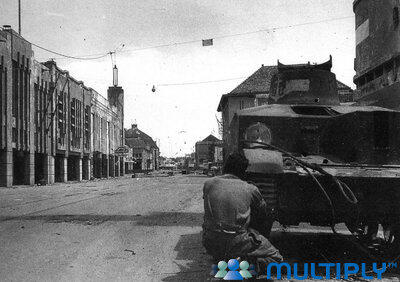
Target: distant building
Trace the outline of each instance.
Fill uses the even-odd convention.
[[[134,169],[134,165],[136,164],[136,161],[133,156],[133,149],[131,147],[127,146],[126,147],[128,152],[124,159],[125,169],[125,173],[132,173]]]
[[[381,106],[394,109],[400,109],[400,21],[400,14],[399,16],[400,4],[398,1],[386,0],[357,0],[353,2],[353,9],[355,14],[356,40],[356,57],[354,63],[355,74],[354,81],[357,87],[357,95],[356,100],[361,105],[370,105]]]
[[[159,156],[159,167],[161,168],[166,162],[167,158],[162,156]]]
[[[220,148],[220,146],[216,146],[214,152],[214,162],[217,163],[222,164],[223,162],[223,149],[222,145]]]
[[[173,170],[177,169],[178,167],[178,165],[173,159],[169,158],[161,157],[160,168],[160,169]]]
[[[250,108],[263,105],[268,103],[268,101],[272,76],[278,72],[278,65],[272,66],[266,66],[262,65],[259,69],[241,83],[234,89],[230,93],[222,95],[217,110],[222,113],[222,133],[224,142],[228,142],[226,138],[229,134],[229,127],[233,117],[239,111],[243,109]],[[339,97],[340,103],[353,102],[353,91],[350,87],[339,81],[337,81],[337,86]]]
[[[340,103],[349,103],[354,102],[354,98],[355,94],[354,90],[352,88],[337,80],[337,87],[339,98]]]
[[[153,171],[159,169],[159,149],[155,141],[148,135],[142,131],[138,129],[137,124],[132,124],[130,129],[125,130],[125,143],[128,147],[132,148],[132,155],[134,163],[133,166],[133,172],[142,171]]]
[[[195,153],[189,153],[191,154],[186,154],[185,157],[185,166],[186,164],[188,168],[194,168],[195,166]]]
[[[219,139],[212,135],[210,135],[202,141],[196,142],[195,147],[195,158],[196,166],[201,166],[205,164],[212,163],[216,163],[220,161],[219,154],[215,152],[217,151],[218,152],[222,150],[223,144],[222,140]]]

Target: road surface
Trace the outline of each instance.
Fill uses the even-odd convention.
[[[58,184],[47,186],[23,187],[0,190],[0,267],[1,281],[209,281],[212,260],[205,252],[201,244],[201,226],[203,214],[202,185],[207,178],[193,175],[178,175],[170,177],[135,178],[126,177],[122,178],[78,183]],[[317,262],[333,261],[353,258],[352,249],[345,241],[333,236],[329,231],[302,226],[288,231],[276,226],[272,241],[289,261],[313,260]],[[363,254],[357,254],[359,260]]]

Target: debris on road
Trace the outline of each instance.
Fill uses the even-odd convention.
[[[132,255],[136,255],[136,253],[132,250],[126,249],[123,251],[130,252],[131,252]]]

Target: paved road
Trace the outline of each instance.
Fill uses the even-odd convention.
[[[192,277],[201,280],[209,275],[202,270],[210,265],[201,245],[200,235],[202,218],[202,206],[201,189],[205,178],[176,176],[172,177],[146,178],[135,179],[129,178],[38,187],[27,187],[0,190],[0,272],[2,281],[167,281],[188,280]]]
[[[205,281],[210,279],[209,272],[212,261],[201,246],[202,200],[202,185],[207,178],[196,176],[184,176],[131,179],[127,177],[123,178],[88,182],[37,187],[24,187],[0,190],[0,281]],[[285,258],[292,262],[301,262],[310,261],[317,262],[362,260],[364,255],[356,251],[346,240],[335,237],[327,230],[311,228],[305,225],[288,231],[276,226],[271,240],[281,251]]]

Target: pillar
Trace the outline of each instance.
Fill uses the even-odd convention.
[[[102,178],[103,176],[103,157],[101,153],[99,153],[98,158],[97,171],[98,169],[98,178]]]
[[[105,178],[109,178],[109,156],[105,154],[103,154],[103,177]]]
[[[102,176],[102,158],[101,153],[95,152],[97,153],[93,154],[93,176],[96,178],[101,178]]]
[[[119,161],[119,157],[115,156],[114,159],[115,174],[118,178],[120,176],[120,172]]]
[[[76,159],[76,163],[75,167],[76,171],[76,180],[78,181],[82,181],[83,176],[82,167],[82,157],[77,157]]]
[[[124,176],[125,172],[124,157],[120,157],[120,176]]]
[[[110,177],[114,177],[116,176],[115,169],[115,157],[112,155],[110,155],[109,158],[109,171]]]
[[[91,176],[91,163],[89,158],[88,157],[84,157],[82,161],[82,178],[86,180],[90,180]]]
[[[13,154],[12,150],[0,150],[0,186],[9,187],[11,187],[13,183]]]
[[[53,184],[55,181],[55,158],[51,155],[46,155],[44,159],[44,179],[47,185],[48,184]]]
[[[67,182],[68,180],[68,161],[67,157],[60,157],[60,163],[61,167],[60,170],[61,176],[60,174],[61,180],[61,182]]]
[[[93,177],[94,179],[94,161],[93,156],[92,158],[88,158],[87,163],[89,168],[88,173],[88,178],[90,181]]]
[[[25,163],[25,168],[24,183],[28,185],[34,185],[35,183],[35,160],[34,153],[27,153],[24,158],[25,158],[24,165]]]

